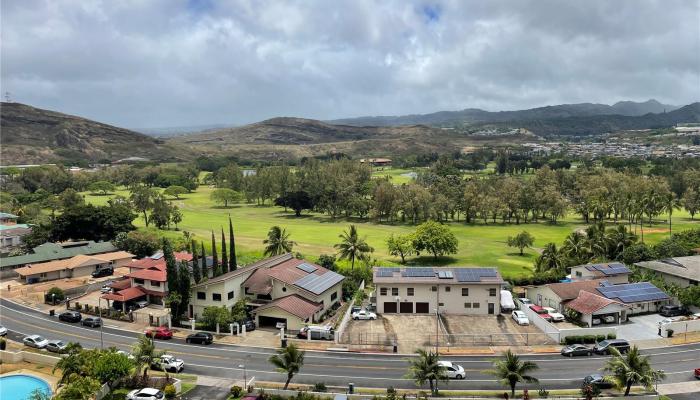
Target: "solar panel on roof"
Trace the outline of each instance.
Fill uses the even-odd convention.
[[[451,279],[454,277],[452,271],[438,271],[438,278],[441,279]]]
[[[487,277],[496,277],[497,275],[495,270],[490,268],[456,268],[453,270],[456,278],[458,282],[480,282],[482,278]]]
[[[312,273],[316,271],[318,268],[314,266],[307,263],[303,263],[299,265],[298,264],[297,268],[304,271],[308,273]]]
[[[600,287],[596,289],[606,297],[612,299],[618,298],[623,302],[628,303],[632,302],[649,301],[664,300],[669,298],[668,295],[652,284],[648,282],[640,282],[642,283],[637,283],[617,285],[613,285],[605,287]]]
[[[414,267],[416,268],[406,268],[406,269],[402,274],[402,276],[407,277],[433,277],[435,274],[433,268]]]
[[[293,283],[297,286],[318,295],[322,293],[331,287],[342,281],[344,277],[332,271],[328,271],[322,275],[309,274]]]
[[[377,276],[380,277],[392,277],[394,272],[394,269],[392,268],[381,268],[377,269]]]

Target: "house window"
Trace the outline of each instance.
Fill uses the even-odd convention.
[[[450,286],[446,286],[445,288],[445,292],[451,292],[451,288]]]
[[[206,293],[204,292],[197,292],[197,299],[200,300],[205,300],[206,298]]]
[[[286,286],[285,288],[284,286],[282,289],[283,292],[286,292],[287,290]]]
[[[338,296],[337,297],[337,292],[333,292],[335,293],[332,293],[330,299],[332,300],[330,301],[334,301],[336,300]]]
[[[151,280],[150,282],[151,286],[156,287],[160,287],[160,282]]]
[[[414,288],[407,288],[407,296],[414,296]]]
[[[380,295],[382,296],[386,296],[388,291],[386,287],[382,287],[381,289],[380,287]]]
[[[473,303],[472,306],[472,308],[480,308],[480,303]]]
[[[431,289],[432,292],[436,292],[437,290],[437,286],[432,286]]]
[[[496,296],[496,288],[490,288],[489,291],[489,296],[493,296],[492,297]]]
[[[399,294],[399,289],[397,288],[392,288],[392,296],[398,296]]]
[[[212,296],[212,300],[215,301],[219,301],[220,303],[221,299],[221,294],[219,293],[213,293]]]
[[[41,272],[40,277],[43,278],[47,277],[47,273],[42,273]]]
[[[135,278],[134,281],[134,283],[139,284],[144,284],[144,280],[143,279],[139,279]]]
[[[582,272],[580,271],[576,271],[575,274],[577,277],[582,277]]]
[[[471,307],[472,309],[472,304],[468,302],[464,303],[464,308],[470,309]]]
[[[228,300],[230,300],[234,298],[234,291],[230,291],[227,296]]]
[[[320,303],[322,310],[324,307],[324,301],[322,300],[321,299]]]
[[[444,305],[445,304],[441,302],[440,304],[439,302],[439,307],[443,307]]]
[[[461,289],[462,293],[462,296],[469,296],[469,288],[463,288]]]

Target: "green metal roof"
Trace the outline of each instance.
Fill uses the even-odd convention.
[[[110,252],[119,250],[110,242],[81,241],[83,242],[49,243],[45,243],[34,248],[32,253],[24,255],[10,257],[0,258],[0,268],[18,266],[33,263],[37,263],[69,258],[80,254],[89,255]]]

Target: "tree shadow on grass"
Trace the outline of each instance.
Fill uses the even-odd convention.
[[[441,256],[436,259],[431,255],[426,256],[422,256],[407,258],[405,265],[409,267],[414,266],[443,266],[456,263],[457,259],[453,257],[449,256]]]
[[[221,206],[215,206],[209,207],[213,209],[218,209],[223,210],[232,209],[243,208],[244,206],[236,204],[237,205]]]

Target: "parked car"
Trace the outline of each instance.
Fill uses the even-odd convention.
[[[59,353],[63,353],[68,345],[66,343],[60,340],[50,340],[46,346],[46,349],[51,352]]]
[[[186,343],[195,343],[208,345],[213,343],[213,335],[209,333],[205,332],[199,332],[192,334],[188,335],[186,339]]]
[[[438,361],[438,364],[445,369],[446,374],[448,378],[453,379],[466,379],[466,374],[464,368],[460,365],[455,364],[449,361]]]
[[[603,321],[606,323],[614,323],[615,321],[615,317],[611,315],[608,315],[603,317]]]
[[[241,323],[243,326],[244,324],[247,332],[252,331],[256,329],[256,324],[254,320],[249,319],[242,322]]]
[[[98,317],[87,317],[83,319],[82,320],[81,324],[84,326],[93,327],[91,328],[101,327],[102,325],[102,319]]]
[[[28,346],[40,349],[45,348],[49,342],[48,340],[39,335],[32,335],[28,336],[23,339],[23,343]]]
[[[353,306],[351,309],[351,314],[353,314],[360,311],[361,309],[362,311],[362,307],[358,306]]]
[[[171,339],[174,333],[166,327],[161,326],[159,327],[150,327],[145,330],[144,334],[148,337],[159,339]]]
[[[6,336],[8,331],[7,328],[1,325],[0,326],[0,336]]]
[[[561,351],[561,355],[570,357],[577,356],[588,356],[592,355],[592,349],[582,344],[574,344],[563,347]]]
[[[377,315],[375,313],[367,311],[368,310],[360,310],[360,311],[353,313],[352,316],[353,320],[375,320],[377,319]]]
[[[184,368],[184,361],[173,356],[165,354],[167,355],[163,355],[158,359],[154,360],[152,364],[151,363],[151,368],[164,371],[173,372],[181,372]]]
[[[104,294],[110,293],[114,290],[108,285],[103,285],[101,289],[100,288],[100,292]]]
[[[523,311],[516,310],[512,312],[512,319],[519,325],[529,325],[529,320],[527,316]]]
[[[591,321],[592,325],[600,325],[602,321],[600,318],[595,317],[591,319],[593,320]]]
[[[309,334],[311,340],[334,340],[334,329],[330,326],[306,326],[301,329],[297,335],[298,338],[305,339],[309,338]]]
[[[552,322],[560,322],[565,321],[565,319],[564,315],[558,312],[553,308],[549,307],[543,307],[543,308],[552,319]]]
[[[666,305],[661,307],[659,314],[666,317],[681,316],[688,314],[688,310],[686,307],[679,305]]]
[[[74,322],[79,322],[82,320],[82,316],[80,312],[76,311],[66,311],[62,313],[60,313],[58,318],[62,321],[76,323]]]
[[[121,350],[117,350],[116,353],[119,354],[126,356],[127,358],[131,360],[135,360],[135,356],[134,356],[128,352]]]
[[[532,304],[531,300],[529,298],[523,297],[521,297],[517,300],[523,305],[528,305]]]
[[[137,389],[133,390],[126,395],[126,400],[159,400],[165,398],[164,392],[154,388],[144,388],[142,389]]]
[[[658,324],[659,326],[666,325],[673,322],[676,322],[682,319],[682,317],[672,317],[670,318],[665,318],[662,320],[658,322]]]
[[[95,271],[91,274],[93,278],[98,278],[113,275],[114,271],[114,269],[110,267],[106,267],[108,268],[102,268]]]
[[[599,374],[592,374],[584,377],[584,384],[595,386],[602,389],[607,388],[612,388],[613,384],[609,381],[605,380],[603,376]]]
[[[529,305],[529,308],[536,313],[542,318],[546,320],[547,321],[551,322],[553,318],[550,316],[545,308],[537,305],[531,304],[533,305]]]
[[[700,379],[700,368],[696,368],[695,370],[694,368],[694,375],[696,379]]]
[[[604,340],[598,343],[593,347],[593,351],[598,354],[611,354],[611,348],[615,348],[621,353],[625,353],[630,350],[630,345],[628,341],[624,339],[607,339],[609,340]]]

